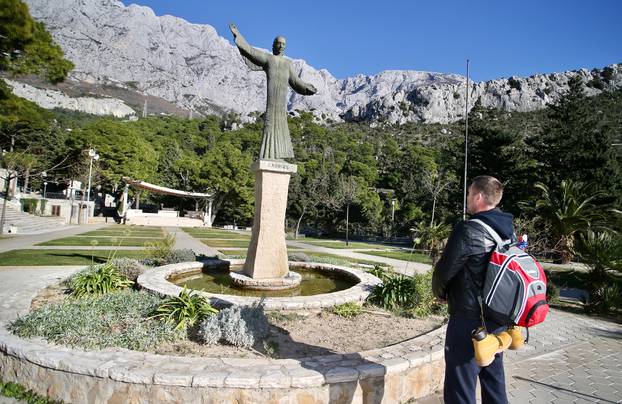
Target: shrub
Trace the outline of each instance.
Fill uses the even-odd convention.
[[[47,203],[47,199],[41,199],[40,202],[39,213],[41,216],[45,215],[45,210]]]
[[[334,314],[344,317],[355,317],[361,314],[362,310],[361,306],[359,304],[352,302],[341,304],[333,307],[332,310]]]
[[[447,305],[439,304],[432,291],[432,272],[430,271],[424,274],[416,274],[412,279],[412,291],[411,300],[409,303],[413,310],[413,314],[418,317],[424,317],[433,314],[445,314]]]
[[[554,302],[558,300],[560,293],[560,291],[558,287],[551,282],[549,281],[546,286],[546,298],[547,302]],[[547,277],[548,279],[548,275],[547,273]]]
[[[202,297],[195,293],[188,292],[185,287],[177,297],[170,297],[159,305],[153,313],[152,318],[159,318],[170,324],[174,324],[176,330],[180,330],[185,329],[189,326],[193,326],[202,319],[218,312],[218,310],[212,307],[209,302]]]
[[[189,249],[175,249],[170,252],[163,260],[163,264],[172,264],[176,263],[194,261],[196,260],[196,256],[193,250]]]
[[[446,306],[437,302],[435,297],[432,292],[432,271],[425,274],[417,274],[413,277],[409,277],[404,275],[387,273],[381,274],[382,284],[373,289],[369,297],[370,301],[386,309],[393,310],[406,310],[419,317],[427,316],[431,314],[446,314]]]
[[[23,386],[19,384],[11,382],[5,382],[0,379],[0,396],[3,396],[12,398],[16,400],[6,401],[9,402],[25,402],[29,404],[54,404],[58,403],[62,404],[62,402],[52,400],[40,395],[36,393],[31,390],[28,390]]]
[[[163,238],[149,242],[145,242],[145,246],[149,252],[149,258],[151,259],[159,265],[166,260],[173,250],[175,243],[175,234],[168,234]]]
[[[508,84],[510,87],[511,88],[520,91],[522,87],[520,81],[514,78],[515,77],[510,77],[508,80]]]
[[[36,208],[38,203],[38,199],[32,198],[23,198],[19,200],[23,211],[32,214],[36,213]]]
[[[229,344],[240,347],[250,347],[268,335],[269,325],[265,315],[263,302],[250,306],[235,306],[221,310],[218,315],[203,320],[199,328],[198,335],[200,340],[204,343],[210,345],[223,341]]]
[[[413,291],[411,279],[405,275],[395,274],[396,275],[387,276],[382,280],[382,284],[375,287],[370,294],[369,299],[380,306],[390,310],[400,307],[405,307],[411,299]]]
[[[18,318],[9,324],[8,328],[15,334],[21,337],[28,338],[37,336],[42,337],[51,342],[88,349],[102,349],[112,347],[140,350],[153,349],[163,342],[177,340],[184,335],[175,331],[173,327],[160,321],[152,320],[147,317],[162,300],[156,295],[128,290],[122,290],[99,296],[90,296],[80,299],[69,299],[59,304],[46,305]]]
[[[112,265],[118,272],[126,277],[134,283],[138,277],[144,273],[145,269],[141,262],[135,259],[127,258],[116,258],[109,261],[110,265]]]
[[[369,270],[368,272],[373,275],[382,280],[384,280],[388,275],[389,277],[390,273],[386,268],[382,267],[379,265],[374,265],[374,268]]]
[[[302,262],[309,262],[310,260],[309,256],[307,254],[300,252],[294,252],[296,253],[289,254],[288,259],[289,261]]]
[[[123,275],[110,263],[99,265],[92,265],[70,278],[69,287],[73,296],[78,298],[90,295],[99,295],[126,288],[134,284],[127,277]]]

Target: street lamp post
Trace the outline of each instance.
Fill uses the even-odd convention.
[[[44,189],[43,198],[46,199],[46,190],[48,182],[46,181],[44,181]]]
[[[96,153],[95,149],[89,149],[88,154],[90,158],[89,175],[88,179],[87,198],[87,205],[90,200],[91,181],[92,171],[93,160],[97,161],[99,158],[99,154]],[[90,209],[87,209],[87,221],[90,214]]]

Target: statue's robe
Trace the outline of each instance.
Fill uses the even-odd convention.
[[[288,83],[296,93],[304,95],[311,95],[315,93],[295,73],[291,62],[283,56],[273,55],[250,46],[242,36],[238,35],[235,40],[237,46],[247,65],[253,70],[263,70],[267,77],[267,98],[263,134],[260,155],[260,159],[274,159],[293,158],[294,154],[287,122],[287,107]]]

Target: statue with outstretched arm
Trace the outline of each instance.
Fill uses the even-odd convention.
[[[267,77],[267,98],[263,134],[260,155],[260,159],[281,159],[294,157],[293,149],[287,123],[287,98],[289,85],[296,92],[302,95],[313,95],[317,91],[314,86],[301,80],[294,71],[291,61],[284,57],[286,39],[280,35],[275,38],[273,44],[273,55],[250,46],[234,24],[230,24],[230,29],[233,34],[235,42],[245,62],[251,69],[256,71],[263,70]]]

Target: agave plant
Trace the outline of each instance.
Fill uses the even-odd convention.
[[[102,265],[92,266],[72,277],[70,283],[71,294],[75,297],[79,298],[89,295],[101,295],[113,291],[127,288],[135,283],[120,273],[110,262]]]
[[[178,296],[169,298],[157,307],[153,315],[149,318],[158,318],[175,325],[177,330],[184,329],[189,326],[193,326],[202,319],[218,312],[218,310],[211,306],[207,300],[195,293],[191,293],[184,287]]]
[[[413,283],[410,277],[399,274],[395,274],[390,276],[386,276],[382,279],[382,283],[374,288],[370,294],[369,299],[374,302],[387,309],[391,310],[409,305],[412,301],[413,287]]]

